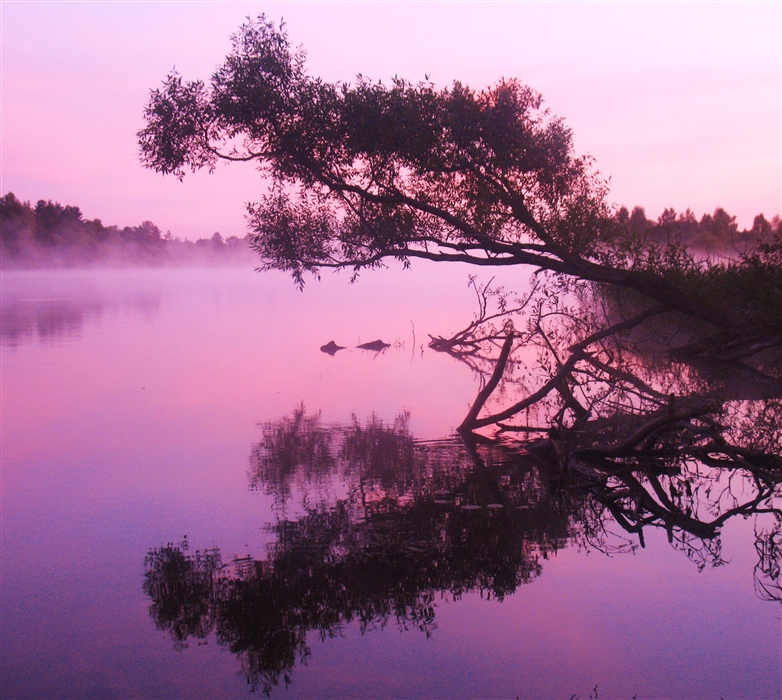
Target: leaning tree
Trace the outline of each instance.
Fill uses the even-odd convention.
[[[593,537],[607,511],[624,530],[642,538],[643,528],[664,527],[688,551],[719,555],[719,548],[691,543],[713,542],[726,518],[760,512],[774,519],[773,526],[757,535],[762,589],[778,599],[782,544],[782,516],[776,505],[782,476],[779,435],[782,359],[782,232],[748,252],[719,263],[697,259],[676,241],[654,243],[613,215],[606,184],[588,158],[575,155],[571,130],[543,107],[540,94],[512,79],[478,92],[458,82],[447,88],[395,79],[388,85],[359,76],[353,84],[325,82],[306,73],[304,52],[291,47],[286,32],[261,16],[246,22],[232,38],[232,50],[208,82],[186,81],[174,72],[150,96],[139,140],[143,165],[182,178],[188,170],[213,169],[220,160],[254,162],[269,186],[258,202],[247,206],[253,244],[265,269],[287,270],[298,284],[327,267],[358,271],[395,259],[407,265],[415,258],[466,263],[481,267],[522,266],[547,273],[525,298],[491,297],[488,285],[478,286],[479,312],[475,322],[450,337],[433,338],[432,347],[450,352],[483,373],[482,388],[461,427],[468,447],[476,445],[476,430],[493,426],[497,433],[548,436],[528,444],[551,477],[595,498],[594,516],[583,527]],[[290,481],[302,464],[313,473],[338,464],[327,437],[302,410],[282,424],[255,451],[258,483],[277,486],[280,499],[288,498]],[[165,581],[168,571],[189,581],[191,564],[178,552],[160,550],[150,555],[147,583],[160,625],[180,634],[202,634],[202,618],[190,619],[204,593],[221,615],[223,600],[209,588],[182,586],[182,607],[157,593],[180,589]],[[232,603],[243,585],[254,595],[273,578],[274,565],[253,566],[234,581],[222,581]],[[699,508],[700,495],[718,491],[725,472],[743,474],[755,486],[736,495],[728,490],[717,514],[709,503]],[[296,660],[260,654],[274,648],[261,645],[257,658],[276,665],[260,680],[271,683]],[[537,372],[513,372],[520,346],[538,352]],[[328,629],[314,607],[311,619],[305,607],[292,640],[305,629]],[[239,648],[251,647],[229,625],[222,632]],[[305,533],[322,513],[288,531]],[[333,520],[334,532],[341,537],[351,528]],[[281,564],[298,551],[278,549]],[[495,411],[491,401],[501,393],[505,405]]]
[[[414,258],[489,266],[526,265],[576,279],[626,289],[693,317],[747,334],[748,310],[758,307],[753,277],[736,279],[736,262],[706,271],[677,246],[661,248],[628,233],[611,214],[606,181],[593,169],[590,158],[574,154],[571,129],[543,108],[540,94],[513,79],[478,92],[458,82],[442,90],[427,82],[415,84],[396,78],[388,85],[358,76],[354,84],[325,82],[306,73],[304,50],[292,48],[283,24],[278,27],[263,16],[248,20],[232,38],[232,50],[208,82],[186,81],[174,71],[151,94],[144,112],[146,126],[138,133],[142,164],[159,172],[183,178],[187,169],[214,168],[219,160],[255,162],[269,186],[259,201],[247,206],[253,244],[265,268],[287,270],[301,286],[306,272],[316,274],[323,268],[349,268],[356,272],[395,258],[407,265]],[[774,301],[782,302],[779,268],[760,260],[759,265],[776,282]]]
[[[187,170],[213,169],[220,160],[254,162],[269,186],[258,202],[247,206],[253,246],[262,259],[262,268],[289,271],[297,283],[325,268],[348,268],[355,273],[395,258],[407,265],[415,258],[466,263],[481,267],[520,266],[547,273],[531,289],[540,295],[508,305],[502,297],[496,313],[488,309],[484,286],[477,321],[450,338],[433,338],[434,349],[449,351],[477,368],[482,356],[488,361],[479,394],[460,428],[467,433],[486,426],[503,427],[509,419],[552,399],[555,404],[545,425],[578,432],[597,416],[619,421],[623,413],[643,414],[649,423],[667,419],[662,404],[614,401],[617,377],[636,376],[636,368],[645,363],[642,338],[653,339],[679,364],[666,366],[667,375],[686,372],[690,380],[668,391],[699,405],[707,383],[709,398],[720,392],[731,400],[779,399],[782,349],[782,229],[754,249],[718,263],[697,259],[675,239],[662,243],[629,225],[611,210],[606,182],[593,168],[589,158],[575,155],[571,131],[543,107],[540,94],[512,79],[478,92],[458,82],[447,88],[395,79],[388,85],[359,76],[354,84],[325,82],[306,73],[304,51],[292,48],[285,30],[261,17],[246,22],[232,38],[232,50],[208,82],[186,81],[174,72],[151,95],[145,110],[146,126],[138,133],[143,164],[160,172],[183,178]],[[539,348],[543,372],[521,387],[521,397],[498,412],[486,404],[512,380],[511,359],[523,345]],[[564,305],[563,298],[578,297],[582,308]],[[659,374],[646,388],[661,392]]]

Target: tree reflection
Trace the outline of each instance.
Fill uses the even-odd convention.
[[[311,631],[323,639],[340,635],[345,624],[357,623],[362,632],[390,625],[431,635],[436,628],[436,606],[442,596],[457,598],[470,591],[501,600],[540,575],[545,558],[572,543],[614,553],[644,546],[644,529],[663,528],[671,542],[701,567],[720,564],[720,529],[730,517],[763,514],[771,527],[756,525],[756,589],[769,600],[781,600],[782,513],[774,505],[782,475],[778,454],[780,402],[755,402],[741,414],[724,405],[712,411],[687,404],[664,410],[652,427],[649,418],[596,426],[573,443],[574,431],[558,431],[517,444],[505,440],[483,441],[478,437],[423,443],[414,441],[406,413],[388,425],[376,417],[347,426],[326,424],[300,406],[291,415],[263,427],[263,439],[251,450],[250,484],[276,496],[277,521],[268,528],[276,537],[264,560],[246,558],[223,562],[219,549],[190,553],[186,542],[149,551],[144,589],[152,601],[150,612],[159,629],[167,631],[179,647],[214,632],[219,643],[237,655],[250,688],[268,694],[279,683],[289,684],[294,666],[310,654]]]
[[[63,288],[57,279],[45,279],[26,280],[22,286],[17,278],[6,283],[0,303],[0,346],[16,347],[38,342],[43,345],[55,344],[81,335],[84,329],[107,313],[112,313],[123,306],[146,317],[153,317],[159,312],[161,301],[160,294],[152,290],[146,290],[132,295],[126,294],[119,296],[73,286]]]
[[[502,290],[492,290],[489,285],[476,289],[481,304],[474,322],[450,338],[434,338],[431,347],[457,357],[482,357],[482,364],[470,363],[481,374],[481,389],[459,430],[469,441],[488,430],[494,440],[515,434],[527,445],[537,444],[547,452],[553,470],[567,476],[571,486],[589,490],[595,510],[593,518],[581,517],[584,536],[592,546],[605,547],[608,521],[644,544],[644,528],[655,527],[667,531],[668,539],[701,566],[721,564],[719,530],[732,516],[768,513],[776,523],[767,533],[758,533],[760,559],[776,558],[780,512],[776,505],[782,471],[782,343],[771,323],[765,334],[727,337],[720,341],[672,309],[647,303],[634,296],[583,286],[544,287],[510,303]],[[757,571],[776,580],[774,567],[763,563]],[[776,587],[760,586],[771,598]],[[543,430],[547,440],[531,440]]]
[[[145,585],[155,622],[180,645],[211,633],[240,658],[250,687],[268,694],[279,682],[289,683],[294,665],[309,654],[308,633],[332,638],[353,621],[364,631],[391,625],[432,635],[438,599],[472,592],[501,600],[541,574],[544,559],[570,544],[616,554],[645,547],[649,530],[664,530],[670,543],[701,568],[722,565],[721,530],[732,517],[755,517],[755,591],[765,600],[782,601],[782,457],[782,362],[774,334],[705,345],[698,329],[670,310],[632,299],[584,294],[569,306],[548,284],[517,300],[501,291],[475,285],[480,309],[474,322],[449,338],[432,338],[432,347],[463,361],[480,376],[480,389],[455,438],[429,443],[415,441],[405,412],[389,425],[375,416],[347,425],[329,425],[300,405],[291,415],[262,426],[262,438],[250,454],[249,485],[273,496],[277,521],[268,528],[275,538],[264,559],[223,562],[218,549],[189,554],[185,545],[171,545],[149,552]]]
[[[159,629],[167,630],[178,646],[215,632],[218,641],[239,656],[250,687],[268,694],[280,682],[288,683],[293,666],[308,655],[307,634],[314,630],[323,638],[338,635],[345,624],[357,621],[362,631],[392,625],[429,634],[435,629],[435,608],[441,595],[457,598],[469,590],[500,600],[541,573],[541,560],[567,543],[574,533],[570,514],[579,495],[563,496],[532,455],[524,459],[500,447],[466,447],[457,441],[415,444],[404,413],[390,426],[375,418],[348,426],[325,426],[301,406],[292,415],[264,428],[264,437],[251,453],[251,484],[277,494],[279,519],[270,529],[277,537],[265,560],[246,559],[223,562],[218,549],[189,554],[186,543],[151,550],[146,560],[145,592],[153,600],[150,611]],[[296,516],[284,515],[296,505]],[[314,488],[296,491],[309,482]]]

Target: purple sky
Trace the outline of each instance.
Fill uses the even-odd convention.
[[[442,87],[456,79],[479,88],[504,77],[517,77],[542,93],[549,108],[574,130],[577,151],[592,154],[601,173],[611,177],[611,200],[619,204],[644,206],[655,219],[665,207],[692,208],[698,216],[721,205],[748,227],[759,211],[769,217],[782,212],[782,15],[780,3],[410,3],[10,2],[2,1],[2,190],[26,200],[49,199],[80,206],[86,217],[131,226],[147,219],[181,237],[244,235],[244,202],[257,199],[264,186],[252,167],[235,164],[185,178],[184,184],[143,169],[138,162],[136,138],[148,93],[175,66],[186,79],[207,79],[229,49],[229,38],[246,16],[265,12],[271,19],[285,18],[291,40],[308,50],[308,72],[331,81],[352,80],[357,73],[386,80],[396,74],[415,81],[427,76]]]

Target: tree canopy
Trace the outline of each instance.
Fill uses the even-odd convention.
[[[756,584],[761,595],[778,601],[782,518],[779,510],[782,313],[782,234],[778,221],[757,217],[750,232],[739,232],[734,219],[721,208],[701,219],[667,210],[653,223],[641,209],[613,211],[606,183],[588,157],[576,155],[570,128],[544,108],[540,94],[512,79],[478,91],[457,82],[446,89],[396,78],[388,85],[359,76],[353,84],[325,82],[306,73],[304,51],[292,48],[285,31],[262,16],[243,25],[232,39],[232,50],[207,84],[172,73],[150,96],[139,140],[144,165],[182,179],[188,170],[213,169],[220,160],[255,162],[270,187],[248,210],[252,241],[264,267],[289,271],[298,283],[325,268],[370,269],[389,259],[455,261],[481,266],[524,265],[551,272],[520,298],[475,284],[480,309],[475,321],[450,337],[433,337],[430,347],[452,353],[481,375],[480,390],[461,426],[462,458],[451,445],[416,445],[402,416],[392,427],[378,421],[330,430],[302,408],[267,428],[251,456],[250,483],[274,496],[281,514],[267,559],[223,565],[217,550],[193,557],[174,545],[149,551],[145,587],[156,623],[180,642],[213,630],[242,660],[252,687],[267,692],[307,654],[306,634],[314,629],[329,637],[346,621],[431,628],[430,600],[436,592],[478,590],[501,598],[536,576],[546,554],[573,538],[608,552],[645,545],[644,532],[657,528],[700,566],[721,564],[720,529],[730,518],[762,515],[771,523],[756,530]],[[327,485],[333,472],[341,473],[349,495],[328,503],[318,494],[303,499],[304,513],[289,520],[284,506],[308,485]],[[754,242],[721,263],[695,256],[686,246]],[[493,461],[483,442],[500,449],[513,435],[525,445]],[[615,523],[625,535],[617,546],[609,527]]]
[[[479,91],[457,82],[447,88],[395,78],[387,85],[358,75],[354,83],[331,83],[307,74],[303,49],[292,48],[284,25],[276,26],[262,15],[245,23],[232,38],[232,50],[208,81],[186,81],[174,71],[151,94],[144,113],[146,125],[138,134],[143,165],[182,178],[187,170],[213,169],[220,160],[254,162],[271,185],[259,201],[247,206],[252,241],[264,267],[289,271],[301,286],[306,272],[317,274],[323,268],[348,268],[356,272],[394,258],[408,264],[414,258],[471,263],[480,266],[528,265],[576,279],[630,289],[674,309],[725,327],[747,328],[745,309],[756,305],[745,281],[737,314],[725,312],[738,284],[713,284],[702,293],[686,281],[704,270],[681,245],[657,242],[625,212],[612,212],[606,180],[594,169],[590,157],[575,155],[571,129],[543,107],[541,94],[511,78]],[[776,250],[782,249],[782,235],[763,218],[757,228]],[[782,274],[766,257],[755,261],[769,270],[778,299],[782,302]],[[702,222],[704,231],[732,231],[730,217],[727,222]],[[722,264],[730,277],[739,263]],[[713,296],[719,286],[731,292]]]
[[[326,83],[305,73],[303,51],[291,49],[286,32],[261,17],[244,24],[232,40],[232,50],[207,87],[202,81],[184,82],[176,72],[168,76],[162,88],[153,91],[145,112],[147,125],[139,134],[143,164],[182,178],[186,168],[214,167],[218,159],[256,161],[273,183],[268,195],[249,209],[256,246],[267,266],[290,270],[299,281],[303,272],[330,266],[368,267],[388,256],[456,260],[492,265],[523,262],[564,271],[563,262],[573,256],[595,254],[606,220],[605,185],[590,169],[589,159],[574,157],[571,132],[561,120],[548,114],[538,93],[512,79],[479,93],[459,83],[445,89],[395,78],[390,86],[358,76],[355,85]]]

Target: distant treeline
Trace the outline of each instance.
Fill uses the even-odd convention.
[[[99,219],[85,219],[79,207],[39,200],[34,207],[28,202],[21,202],[12,192],[0,198],[0,259],[4,268],[67,267],[90,265],[157,266],[203,264],[238,264],[256,261],[247,238],[232,236],[224,239],[219,232],[207,239],[192,241],[173,237],[169,231],[164,235],[154,223],[147,221],[135,227],[104,226]],[[740,231],[734,217],[721,208],[699,220],[689,209],[679,215],[672,209],[666,209],[656,221],[647,219],[643,208],[635,207],[631,212],[624,206],[615,215],[616,222],[630,233],[642,240],[677,241],[689,247],[716,251],[742,250],[772,238],[775,232],[782,230],[782,221],[777,215],[769,222],[762,214],[755,217],[752,228]]]
[[[723,208],[717,208],[713,215],[705,214],[699,221],[690,209],[677,215],[674,209],[665,209],[657,221],[647,219],[643,208],[635,207],[630,213],[626,207],[621,207],[615,217],[622,228],[634,237],[643,240],[651,239],[661,243],[669,242],[678,242],[690,248],[697,248],[711,250],[717,252],[727,252],[734,249],[743,251],[757,244],[770,241],[775,233],[782,230],[782,221],[778,215],[774,216],[770,222],[761,214],[756,216],[751,229],[739,230],[734,216],[730,216]]]
[[[135,227],[104,226],[99,219],[85,219],[79,207],[39,200],[33,207],[29,202],[21,202],[12,192],[0,198],[0,254],[3,268],[71,267],[100,265],[119,266],[170,266],[206,264],[229,265],[254,262],[256,258],[247,239],[233,236],[224,239],[220,233],[215,233],[211,238],[192,241],[173,237],[169,231],[164,235],[154,223],[146,221]]]

